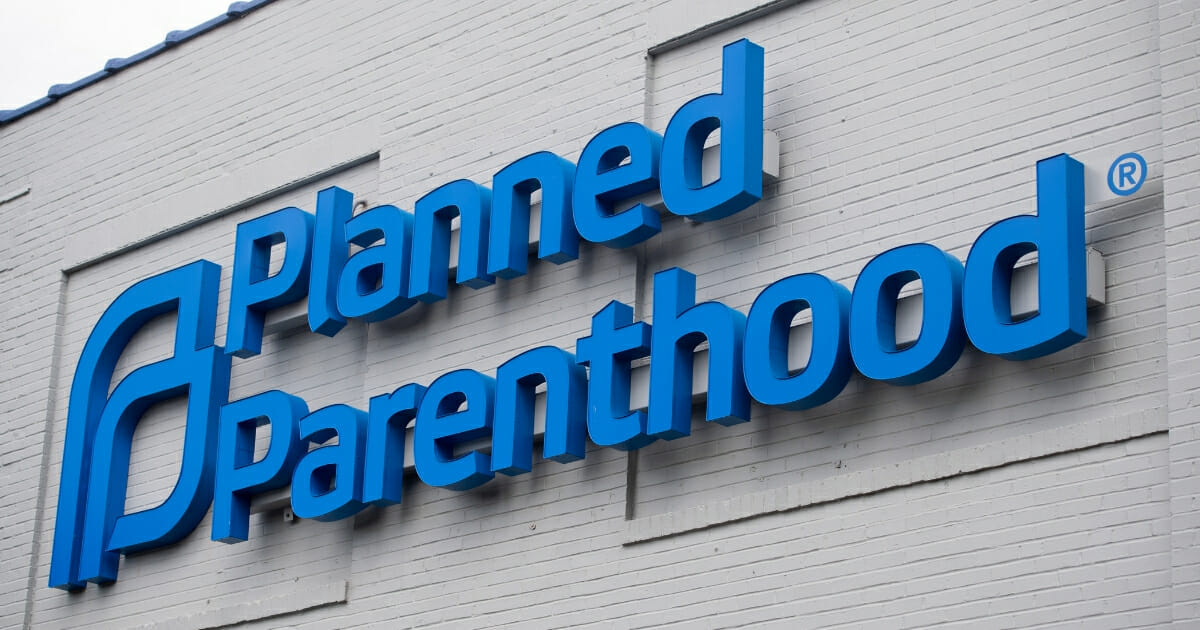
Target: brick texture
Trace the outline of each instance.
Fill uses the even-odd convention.
[[[636,0],[568,5],[546,2],[411,3],[278,1],[0,128],[0,193],[30,187],[29,194],[1,204],[5,259],[0,268],[6,323],[0,331],[0,627],[200,628],[246,620],[246,628],[434,627],[1129,628],[1200,624],[1200,219],[1200,10],[1194,0],[1034,3],[812,1],[732,3]],[[540,149],[574,160],[596,131],[630,119],[661,131],[682,102],[719,87],[721,46],[745,36],[766,48],[765,125],[781,139],[781,175],[753,209],[711,224],[665,217],[662,234],[628,251],[583,244],[579,259],[561,266],[531,259],[528,275],[479,290],[453,286],[448,299],[376,324],[352,323],[332,339],[291,326],[267,336],[261,356],[234,362],[232,399],[275,387],[303,396],[312,408],[340,402],[365,407],[368,397],[464,367],[488,372],[522,350],[549,343],[572,351],[597,309],[618,298],[649,320],[653,272],[677,265],[698,275],[698,296],[746,311],[762,287],[790,274],[818,271],[849,286],[870,257],[898,245],[928,241],[963,259],[979,232],[1002,218],[1034,211],[1034,162],[1064,151],[1102,172],[1110,155],[1138,150],[1151,165],[1144,191],[1125,200],[1088,202],[1086,240],[1106,257],[1107,304],[1089,312],[1089,339],[1042,360],[1010,362],[969,349],[951,372],[919,387],[891,387],[856,376],[837,400],[804,413],[754,406],[753,421],[730,428],[694,421],[692,436],[627,454],[591,446],[584,461],[565,465],[537,460],[532,473],[457,493],[406,480],[404,504],[331,523],[286,520],[278,506],[255,511],[248,542],[230,546],[209,541],[208,519],[178,545],[125,557],[116,584],[69,594],[46,587],[70,381],[86,337],[106,306],[133,281],[203,257],[223,266],[217,342],[223,341],[236,224],[286,205],[312,210],[317,190],[336,183],[369,203],[406,207],[439,184],[465,177],[485,184],[509,162]],[[135,432],[126,508],[150,508],[168,495],[178,474],[181,402],[151,408]],[[167,354],[173,321],[167,315],[141,330],[121,359],[117,377]],[[742,511],[714,526],[678,526],[705,506],[734,504]],[[795,487],[812,488],[822,500],[769,505]],[[659,523],[662,536],[630,537],[630,523]],[[1055,435],[1054,444],[1020,445],[1035,435]],[[968,452],[988,465],[958,466]],[[1074,430],[1102,426],[1102,438]]]
[[[1189,627],[1200,622],[1200,484],[1200,382],[1200,255],[1196,245],[1200,236],[1200,79],[1200,3],[1187,1],[1162,2],[1159,8],[1160,60],[1161,65],[1166,272],[1168,293],[1167,320],[1171,487],[1173,614],[1178,626]]]

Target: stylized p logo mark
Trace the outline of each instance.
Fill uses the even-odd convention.
[[[219,410],[227,399],[231,359],[213,343],[221,267],[208,261],[200,261],[148,278],[128,288],[105,311],[86,342],[74,376],[70,397],[49,582],[53,588],[82,589],[87,581],[102,583],[116,580],[120,553],[156,547],[177,541],[192,531],[208,510],[213,494],[212,483]],[[182,467],[175,488],[163,503],[150,509],[124,515],[124,506],[131,442],[134,430],[144,411],[155,403],[182,395],[188,396]],[[173,357],[138,368],[121,381],[109,397],[108,390],[116,364],[131,337],[152,318],[174,311],[178,314]]]

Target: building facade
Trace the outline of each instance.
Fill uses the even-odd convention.
[[[1077,1],[1068,3],[838,1],[592,3],[533,2],[418,5],[392,2],[256,1],[0,119],[0,209],[5,223],[0,626],[45,628],[1134,628],[1200,625],[1200,7],[1192,0]],[[181,392],[148,400],[131,421],[126,474],[119,439],[67,433],[90,338],[109,308],[143,280],[206,259],[220,281],[207,287],[172,285],[180,303],[154,311],[113,355],[95,413],[118,396],[117,383],[172,354],[188,316],[181,304],[209,289],[217,307],[208,325],[219,349],[247,348],[229,359],[227,401],[277,390],[302,398],[309,412],[344,404],[367,413],[373,398],[463,370],[494,376],[515,357],[545,345],[577,355],[614,299],[632,319],[665,328],[658,301],[675,267],[695,276],[694,298],[747,314],[770,285],[815,273],[853,290],[885,251],[925,242],[963,263],[989,227],[1043,208],[1039,163],[1066,153],[1083,170],[1087,337],[1035,356],[1005,358],[969,342],[936,373],[897,382],[869,373],[859,347],[829,351],[854,370],[805,410],[751,402],[747,419],[711,411],[749,378],[703,343],[696,356],[696,379],[655,381],[650,360],[630,352],[627,396],[602,397],[620,411],[646,409],[656,395],[691,402],[691,423],[616,447],[597,445],[596,428],[575,461],[549,461],[554,381],[536,399],[532,471],[431,485],[421,444],[500,459],[490,431],[470,431],[475,442],[397,432],[409,453],[384,467],[392,486],[357,513],[309,518],[285,485],[250,498],[245,541],[224,545],[215,533],[222,516],[205,504],[195,527],[118,556],[107,548],[111,518],[99,529],[72,529],[63,522],[80,466],[113,465],[117,515],[151,511],[174,500],[192,465],[183,458],[187,429],[199,430]],[[294,241],[262,245],[272,267],[237,278],[240,227],[287,207],[316,215],[311,260],[323,259],[318,199],[331,186],[353,193],[351,213],[392,205],[409,212],[428,193],[459,179],[505,190],[496,175],[520,159],[547,150],[574,167],[601,132],[630,120],[664,136],[688,101],[731,94],[730,82],[753,69],[726,54],[743,39],[762,49],[762,152],[753,134],[737,136],[763,176],[758,201],[733,212],[681,217],[667,192],[669,168],[707,184],[732,178],[729,120],[660,160],[663,176],[604,198],[637,197],[662,228],[605,244],[554,247],[541,219],[550,205],[548,185],[531,197],[534,210],[525,272],[501,265],[494,281],[463,282],[467,226],[447,217],[449,278],[445,295],[313,333],[320,321],[312,288],[247,309],[251,284],[281,272]],[[1046,315],[1046,283],[1084,287],[1079,268],[1054,276],[1044,253],[1023,256],[1011,276],[1013,312]],[[891,287],[901,293],[890,357],[929,340],[932,284]],[[100,555],[117,563],[70,585],[51,566],[99,535]],[[422,224],[419,210],[404,259],[436,261],[440,231]],[[792,332],[792,371],[830,334],[784,316]],[[261,350],[228,334],[263,312]],[[270,453],[275,418],[257,431],[257,457]],[[1129,153],[1144,159],[1127,188],[1120,163]],[[744,380],[718,388],[724,369]]]

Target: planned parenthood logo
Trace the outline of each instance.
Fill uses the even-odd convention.
[[[676,267],[654,274],[651,323],[636,321],[631,307],[615,300],[591,316],[590,331],[572,350],[544,345],[511,357],[490,374],[462,368],[374,395],[365,410],[339,403],[311,411],[302,398],[276,389],[228,402],[231,360],[261,353],[265,312],[305,299],[310,331],[333,337],[352,319],[383,321],[419,303],[448,299],[451,223],[461,223],[455,283],[478,289],[527,273],[532,193],[541,189],[538,258],[559,265],[579,258],[581,239],[620,250],[650,239],[661,230],[660,211],[640,203],[621,209],[617,203],[657,191],[668,213],[700,221],[722,220],[762,200],[764,49],[743,39],[724,47],[720,92],[698,96],[677,109],[662,135],[632,121],[609,127],[589,140],[575,163],[545,151],[521,157],[495,174],[489,188],[465,179],[441,185],[416,201],[412,213],[387,204],[353,214],[353,194],[334,186],[318,192],[314,214],[291,206],[247,221],[237,227],[224,348],[214,345],[221,268],[200,260],[140,281],[121,294],[103,313],[85,344],[71,386],[49,583],[67,590],[116,580],[121,554],[170,544],[188,535],[212,508],[212,540],[233,544],[248,539],[251,496],[290,484],[295,515],[325,521],[349,517],[368,505],[388,506],[402,502],[406,426],[413,420],[412,450],[417,477],[430,486],[468,491],[500,475],[524,475],[533,468],[535,395],[545,390],[544,459],[565,464],[585,457],[588,443],[626,451],[691,434],[693,354],[702,343],[709,347],[705,421],[728,425],[750,421],[751,401],[792,410],[819,406],[839,395],[853,374],[897,385],[925,383],[952,368],[969,341],[978,351],[1014,360],[1040,358],[1087,337],[1083,166],[1065,153],[1036,162],[1036,213],[1004,218],[980,233],[964,261],[926,242],[896,247],[868,261],[851,289],[818,273],[801,273],[769,284],[745,314],[716,301],[696,303],[696,276]],[[124,507],[132,434],[143,413],[156,402],[187,396],[181,473],[169,498],[156,507],[127,514]],[[133,335],[152,318],[177,314],[172,357],[135,369],[108,394],[116,363]],[[1009,300],[1014,264],[1033,250],[1038,252],[1038,312],[1015,322]],[[895,314],[901,288],[916,278],[923,282],[922,331],[912,345],[896,344]],[[812,346],[806,367],[793,373],[787,362],[790,322],[804,310],[812,314]],[[630,409],[631,362],[649,356],[649,408]],[[704,184],[701,172],[705,138],[721,129],[718,177]],[[1134,169],[1113,165],[1116,186],[1146,171],[1143,160]],[[256,428],[271,427],[266,453],[253,459]],[[270,275],[272,251],[282,258]]]
[[[68,588],[83,587],[81,577],[99,582],[115,580],[120,554],[168,544],[187,536],[205,515],[213,497],[213,477],[218,413],[227,398],[231,359],[213,343],[220,272],[218,264],[199,261],[139,282],[122,293],[105,311],[86,342],[75,373],[70,394],[50,577],[50,585]],[[149,510],[123,514],[131,441],[136,425],[147,408],[158,402],[186,395],[188,399],[182,466],[175,488],[165,502]],[[150,319],[170,311],[178,314],[173,357],[141,367],[122,379],[110,396],[108,392],[116,363],[131,337]]]

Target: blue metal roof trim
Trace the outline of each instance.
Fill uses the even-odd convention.
[[[110,74],[106,70],[102,70],[69,84],[57,84],[50,87],[46,95],[52,99],[56,99],[66,94],[82,88],[108,76]]]
[[[0,111],[0,125],[21,117],[40,108],[50,104],[54,101],[48,97],[44,97],[16,109]]]
[[[168,46],[164,43],[160,43],[153,46],[128,57],[121,59],[112,59],[106,62],[105,69],[110,75],[119,70],[149,58],[165,50]],[[120,61],[118,66],[110,68],[114,61]]]
[[[235,18],[227,13],[211,19],[201,24],[186,30],[176,30],[168,33],[163,43],[169,47],[213,29]]]
[[[128,63],[126,58],[111,58],[105,63],[104,70],[111,74],[123,69]]]
[[[52,85],[46,96],[16,109],[8,110],[0,110],[0,126],[5,125],[41,108],[49,105],[67,95],[99,81],[132,65],[143,61],[179,44],[245,15],[270,3],[275,0],[251,0],[231,3],[225,13],[187,30],[175,30],[168,33],[162,42],[129,57],[108,59],[102,70],[71,83]]]
[[[169,31],[163,42],[164,46],[170,47],[184,40],[189,36],[187,31],[177,30]]]
[[[228,8],[226,14],[232,17],[239,17],[245,14],[253,11],[273,1],[274,0],[246,0],[232,3]]]

